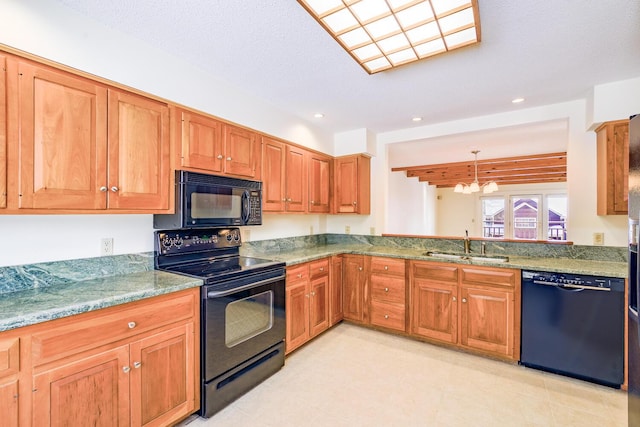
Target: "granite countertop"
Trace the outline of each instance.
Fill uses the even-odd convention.
[[[627,264],[623,262],[606,261],[553,257],[529,257],[508,255],[509,262],[501,262],[479,261],[463,259],[447,259],[430,257],[425,255],[426,249],[404,248],[385,246],[329,244],[331,245],[320,245],[308,248],[294,249],[283,251],[262,251],[255,249],[242,250],[243,255],[265,258],[285,262],[288,266],[323,258],[328,256],[342,254],[356,254],[430,261],[504,268],[513,268],[527,270],[556,272],[624,278],[628,276]]]
[[[135,301],[203,285],[201,280],[164,272],[151,270],[84,280],[70,281],[68,283],[45,286],[0,294],[0,331],[4,331],[99,309]]]

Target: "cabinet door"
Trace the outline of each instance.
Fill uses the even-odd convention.
[[[5,380],[0,379],[0,412],[1,416],[0,421],[0,426],[13,427],[18,427],[19,423],[18,412],[19,407],[18,400],[18,379]]]
[[[366,275],[364,257],[360,256],[346,255],[343,260],[343,314],[344,318],[361,323],[365,321],[366,283],[364,279]]]
[[[104,352],[90,355],[79,360],[57,366],[33,376],[33,405],[32,410],[34,426],[76,426],[81,421],[83,425],[104,426],[129,425],[130,418],[129,407],[130,403],[129,384],[129,346],[121,346]]]
[[[262,170],[263,182],[263,211],[279,212],[283,212],[285,208],[286,197],[285,192],[285,169],[286,147],[284,143],[263,137],[263,166]]]
[[[259,142],[255,133],[241,128],[230,125],[225,126],[224,148],[225,152],[224,169],[225,173],[244,177],[257,180],[260,179],[259,162],[260,151]]]
[[[224,156],[223,147],[222,123],[214,119],[193,113],[184,111],[182,115],[181,150],[181,165],[185,167],[196,168],[218,173],[222,172]]]
[[[309,169],[309,213],[330,213],[330,192],[331,160],[330,158],[312,154],[310,158]]]
[[[613,152],[614,170],[613,185],[614,189],[613,200],[614,211],[624,214],[628,213],[628,182],[629,160],[629,123],[616,123],[613,127]]]
[[[6,93],[7,71],[6,61],[7,59],[5,55],[0,54],[0,208],[6,208],[7,204],[7,100]]]
[[[341,158],[335,160],[336,179],[334,196],[336,200],[336,213],[355,213],[357,206],[357,194],[358,190],[357,175],[357,157],[350,157],[348,158]]]
[[[114,209],[169,210],[170,162],[169,114],[167,105],[135,94],[109,89],[109,125],[108,134],[109,140],[108,207]]]
[[[512,357],[514,353],[514,292],[497,289],[486,289],[467,287],[462,286],[461,291],[460,317],[461,323],[460,343],[465,346],[487,352],[494,353],[498,355]]]
[[[107,89],[96,83],[64,72],[22,61],[18,64],[19,78],[19,132],[20,136],[19,189],[19,208],[66,209],[105,209],[107,200],[105,191],[107,183]]]
[[[450,343],[457,343],[457,284],[450,284],[422,279],[415,279],[412,284],[412,302],[411,329],[414,334],[429,338],[433,338]]]
[[[285,176],[286,198],[286,210],[289,212],[306,212],[307,207],[308,187],[307,188],[308,178],[307,155],[306,151],[292,146],[287,146],[286,155],[286,171]]]
[[[195,392],[196,376],[194,348],[194,326],[192,322],[154,335],[131,344],[131,409],[132,425],[169,425],[189,414],[195,410]]]
[[[329,328],[329,275],[327,274],[322,276],[312,279],[310,283],[310,297],[309,301],[310,305],[310,337],[313,337]]]
[[[331,326],[337,323],[343,319],[343,288],[343,261],[342,256],[332,256],[330,291],[330,324]]]
[[[308,280],[305,279],[291,283],[287,282],[286,287],[286,353],[290,352],[304,343],[310,338],[309,327],[309,301]]]

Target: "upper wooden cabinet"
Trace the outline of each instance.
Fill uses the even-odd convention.
[[[360,154],[336,158],[334,162],[334,195],[335,213],[345,213],[370,214],[370,157]]]
[[[309,157],[309,207],[308,209],[310,213],[330,213],[331,189],[331,181],[332,161],[331,157],[313,153],[311,153]]]
[[[597,215],[626,215],[628,211],[628,181],[629,159],[629,120],[619,120],[621,121],[606,122],[596,129],[597,139]]]
[[[180,157],[177,166],[181,168],[189,168],[219,174],[231,175],[254,180],[260,179],[260,142],[256,133],[243,128],[224,123],[212,117],[180,109],[177,115],[181,123],[180,144]]]
[[[270,138],[263,137],[263,211],[278,212],[297,212],[302,213],[307,212],[307,205],[308,195],[307,191],[308,173],[308,152],[296,146]]]
[[[135,94],[109,88],[99,83],[62,71],[20,59],[18,64],[19,158],[18,209],[54,209],[79,210],[112,209],[155,212],[169,209],[170,165],[169,117],[167,105]]]
[[[0,208],[6,208],[7,198],[7,99],[6,95],[7,69],[7,64],[6,55],[0,54]]]

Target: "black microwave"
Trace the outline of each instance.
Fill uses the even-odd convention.
[[[160,229],[194,228],[218,226],[235,226],[262,225],[262,182],[178,170],[176,173],[175,214],[154,214],[153,228]]]

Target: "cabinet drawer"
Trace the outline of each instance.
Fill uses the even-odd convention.
[[[456,266],[446,265],[429,262],[412,262],[411,269],[411,275],[415,278],[424,278],[434,280],[457,283],[458,279],[458,267]]]
[[[19,361],[19,351],[20,337],[13,337],[15,338],[0,339],[0,378],[14,374],[18,372],[20,368]]]
[[[322,259],[315,261],[309,263],[309,268],[310,272],[309,273],[311,278],[314,278],[318,276],[327,275],[329,272],[329,259]]]
[[[287,267],[286,272],[286,283],[292,283],[298,281],[307,280],[309,277],[309,264],[305,263],[292,267]]]
[[[406,300],[405,283],[404,278],[393,277],[389,277],[381,275],[372,274],[370,279],[371,293],[372,301],[376,301],[400,304],[404,305]]]
[[[380,257],[371,257],[371,273],[375,273],[395,275],[405,277],[405,260],[401,259]]]
[[[370,324],[400,331],[405,331],[405,308],[403,305],[391,304],[379,302],[371,302]]]
[[[93,348],[140,334],[180,320],[194,318],[196,314],[197,303],[194,292],[171,298],[164,298],[160,301],[140,302],[125,306],[96,311],[83,316],[81,320],[62,319],[63,326],[56,327],[57,321],[53,321],[50,327],[42,332],[37,332],[32,335],[32,348],[33,362],[35,366]]]
[[[509,269],[486,269],[475,267],[461,267],[461,284],[482,285],[487,285],[505,287],[514,287],[520,276],[519,270]]]

